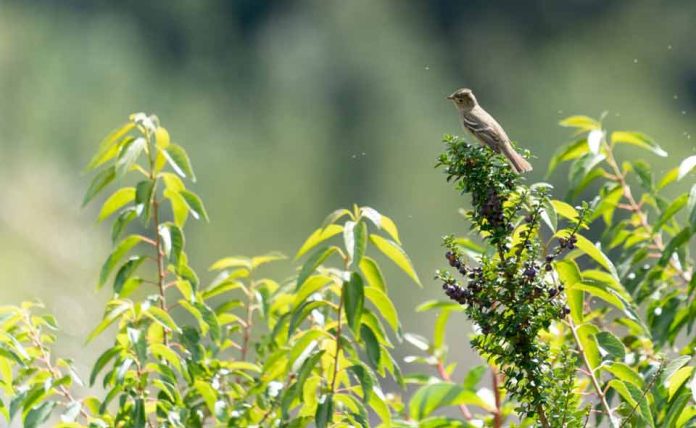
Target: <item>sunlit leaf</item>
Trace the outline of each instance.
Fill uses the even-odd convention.
[[[399,245],[393,241],[384,238],[378,235],[372,234],[370,236],[371,242],[386,256],[390,259],[420,286],[422,286],[420,281],[407,255]]]
[[[590,131],[596,129],[601,129],[601,124],[597,121],[587,116],[581,115],[575,115],[563,119],[559,123],[561,126],[578,128],[582,131]]]
[[[299,259],[301,257],[320,243],[342,232],[344,227],[340,225],[331,224],[324,228],[320,228],[314,231],[307,239],[299,250],[295,256],[295,259]]]
[[[611,140],[612,144],[627,144],[639,147],[648,150],[661,157],[666,157],[668,153],[658,146],[654,141],[644,134],[636,132],[632,132],[616,131],[611,134]]]
[[[576,234],[577,241],[576,246],[587,255],[608,271],[613,277],[618,278],[618,274],[614,265],[611,261],[596,245],[580,234]]]
[[[683,208],[686,206],[690,195],[682,194],[674,199],[670,205],[664,210],[658,220],[653,227],[653,231],[657,232]]]
[[[170,137],[169,133],[164,127],[158,126],[155,131],[155,136],[156,146],[160,149],[167,149],[170,144]]]
[[[366,298],[378,309],[379,313],[387,322],[394,331],[399,331],[399,322],[396,308],[390,298],[380,289],[376,287],[366,287],[364,291]]]
[[[187,190],[183,190],[179,192],[179,193],[186,203],[191,213],[195,219],[202,219],[206,221],[210,221],[208,215],[200,198],[194,193]]]
[[[679,369],[671,376],[667,380],[668,395],[668,399],[671,400],[682,385],[687,381],[694,371],[694,367],[686,366]]]
[[[586,139],[584,138],[570,144],[560,147],[552,157],[549,164],[546,176],[550,176],[552,173],[561,163],[573,160],[581,157],[589,152],[589,148]]]
[[[625,356],[625,348],[623,344],[615,335],[610,332],[606,331],[602,331],[596,334],[597,342],[601,350],[605,351],[607,353],[614,359],[623,360]]]
[[[113,270],[119,261],[133,248],[139,243],[144,241],[144,237],[140,235],[130,235],[122,240],[116,247],[103,265],[100,274],[98,285],[100,288],[105,283],[109,275]]]
[[[613,362],[607,362],[602,365],[602,369],[610,373],[617,378],[622,381],[632,383],[637,387],[642,389],[644,382],[641,376],[632,368],[624,363],[615,361]]]
[[[364,297],[365,299],[363,281],[360,275],[354,272],[353,272],[350,277],[349,281],[344,282],[342,291],[348,324],[353,332],[358,336],[360,332],[359,328],[364,306]]]
[[[101,143],[96,155],[91,160],[86,168],[88,170],[93,169],[114,158],[118,153],[120,146],[124,141],[121,139],[136,126],[132,122],[128,122],[112,132],[104,138]]]
[[[491,407],[474,392],[465,389],[461,386],[450,382],[442,382],[422,386],[413,396],[409,404],[409,411],[410,417],[416,420],[424,419],[440,408],[459,405],[474,405],[482,408],[488,411],[494,411]]]
[[[164,151],[165,157],[176,173],[185,178],[190,178],[194,183],[196,179],[188,156],[186,152],[182,147],[175,144],[169,144]]]
[[[104,169],[97,174],[92,180],[89,187],[84,196],[82,206],[86,205],[103,189],[115,179],[116,175],[115,171],[115,167],[111,166]]]
[[[296,284],[296,291],[300,288],[304,282],[317,268],[320,265],[330,256],[337,251],[337,247],[323,247],[316,250],[306,261],[303,265],[298,276]]]
[[[143,137],[139,137],[124,144],[121,148],[115,165],[116,169],[116,177],[121,177],[127,173],[136,162],[146,146],[146,141]]]
[[[98,217],[99,222],[104,220],[127,204],[133,201],[136,193],[136,189],[132,187],[124,187],[114,192],[104,203]]]
[[[383,291],[386,291],[386,284],[384,278],[380,269],[377,263],[372,259],[368,257],[364,256],[360,262],[359,266],[368,286],[371,287],[375,287]]]

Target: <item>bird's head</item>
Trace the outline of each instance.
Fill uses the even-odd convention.
[[[469,110],[473,108],[477,105],[477,101],[473,93],[470,89],[462,88],[457,90],[447,97],[447,99],[452,100],[455,105],[460,109]]]

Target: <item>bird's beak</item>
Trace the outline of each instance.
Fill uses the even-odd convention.
[[[455,99],[454,98],[454,96],[452,95],[448,95],[446,98],[446,99],[451,100]]]

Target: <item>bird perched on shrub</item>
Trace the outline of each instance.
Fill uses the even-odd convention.
[[[531,164],[518,153],[514,149],[509,138],[500,124],[485,110],[479,105],[473,93],[470,89],[462,88],[449,95],[447,98],[453,101],[459,112],[462,125],[464,129],[472,134],[480,143],[505,156],[517,173],[527,172],[532,170]]]

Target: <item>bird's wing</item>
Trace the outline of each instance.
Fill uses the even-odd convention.
[[[484,111],[478,114],[462,114],[462,121],[465,127],[484,143],[495,149],[507,140],[503,130],[501,134],[502,129],[492,117]]]

